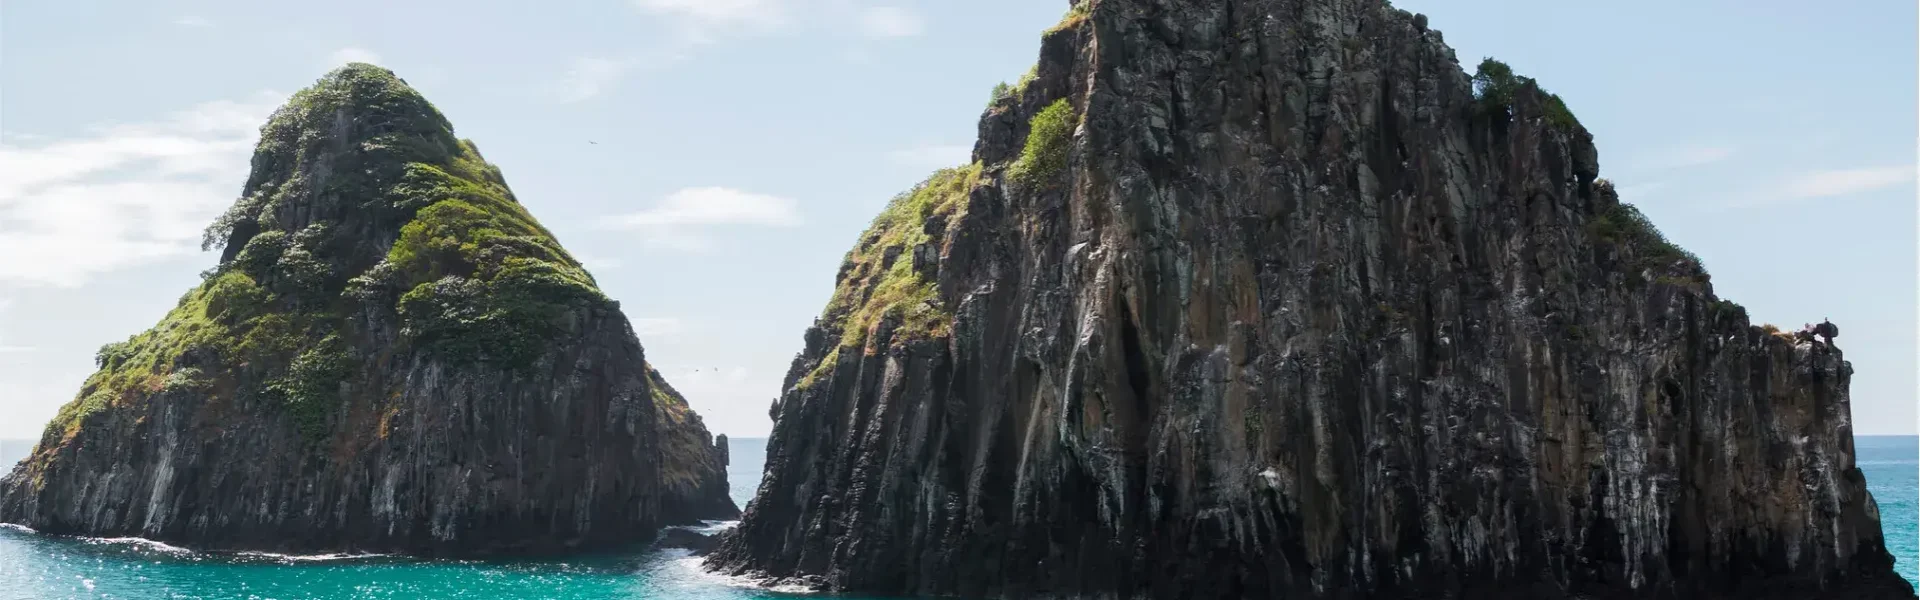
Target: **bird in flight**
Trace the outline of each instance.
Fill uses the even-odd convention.
[[[597,145],[597,142],[590,140],[589,139],[589,143],[595,145]]]

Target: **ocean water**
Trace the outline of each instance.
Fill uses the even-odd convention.
[[[456,561],[367,556],[210,555],[138,539],[81,539],[44,537],[12,526],[0,526],[0,600],[87,599],[451,599],[652,599],[731,600],[810,597],[754,588],[750,584],[699,571],[699,561],[684,550],[646,549],[546,561]],[[729,475],[734,499],[743,507],[755,492],[761,476],[765,439],[732,439]],[[0,470],[6,470],[31,451],[31,442],[0,441]],[[720,529],[728,524],[713,524],[708,529]]]
[[[1855,438],[1856,464],[1863,472],[1880,511],[1882,528],[1888,550],[1896,559],[1896,570],[1909,581],[1920,585],[1920,436],[1860,436]]]
[[[9,526],[0,526],[0,600],[32,600],[78,598],[149,599],[502,599],[653,599],[728,600],[811,597],[755,588],[747,583],[700,572],[697,560],[682,550],[647,549],[547,561],[428,561],[394,557],[210,555],[137,539],[78,539],[41,536]],[[1879,504],[1889,550],[1897,557],[1897,570],[1912,582],[1920,577],[1920,439],[1914,436],[1857,437],[1857,459]],[[729,475],[735,500],[744,506],[758,487],[765,450],[765,439],[733,439]],[[30,451],[31,442],[0,442],[0,469],[6,469]]]

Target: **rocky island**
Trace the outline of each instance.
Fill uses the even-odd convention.
[[[646,541],[662,526],[738,516],[727,492],[725,439],[716,442],[687,403],[650,365],[627,319],[587,272],[518,201],[498,170],[415,90],[384,68],[352,63],[293,96],[264,126],[242,196],[207,231],[206,246],[223,250],[219,261],[156,327],[99,350],[97,371],[47,428],[32,455],[0,482],[0,519],[47,533],[145,537],[209,550],[353,551],[448,555],[538,553]]]
[[[785,379],[759,494],[707,562],[725,571],[844,591],[974,597],[1335,598],[1915,598],[1883,546],[1877,509],[1854,462],[1847,362],[1832,340],[1757,327],[1739,305],[1716,296],[1701,262],[1667,240],[1605,181],[1593,140],[1563,100],[1493,59],[1468,72],[1425,18],[1375,0],[1090,0],[1044,34],[1035,70],[996,92],[981,121],[972,163],[942,172],[894,200],[847,255],[833,296]]]

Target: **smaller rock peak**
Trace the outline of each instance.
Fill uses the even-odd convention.
[[[451,130],[450,124],[424,97],[391,70],[367,63],[353,62],[328,72],[313,85],[293,95],[269,122],[263,135],[286,129],[306,130],[331,128],[334,113],[346,112],[361,119],[385,117],[400,120],[430,128]]]
[[[324,74],[308,91],[313,92],[327,91],[347,94],[358,97],[370,97],[382,94],[404,94],[420,97],[419,93],[393,71],[387,68],[364,62],[350,62]]]
[[[392,70],[369,63],[363,62],[349,62],[329,72],[323,78],[321,82],[355,80],[370,78],[385,78],[398,81],[399,79]]]
[[[329,225],[350,224],[348,228],[389,241],[410,216],[408,211],[391,212],[385,197],[414,164],[446,169],[463,158],[478,165],[478,153],[455,137],[451,123],[426,98],[389,69],[357,61],[329,71],[310,86],[292,95],[270,118],[261,131],[248,181],[235,205],[209,229],[202,245],[209,248],[225,246],[222,263],[235,257],[243,245],[259,232],[275,230],[291,235],[315,224]],[[489,169],[481,169],[484,180],[499,183]],[[369,216],[369,209],[394,213]]]

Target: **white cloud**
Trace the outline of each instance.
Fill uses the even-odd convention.
[[[101,273],[184,255],[195,250],[202,228],[232,201],[248,173],[248,159],[260,125],[285,96],[264,92],[249,100],[208,102],[156,122],[99,126],[80,136],[29,143],[16,136],[0,137],[0,257],[0,284],[76,286]]]
[[[864,6],[853,0],[632,0],[633,5],[644,13],[662,19],[677,35],[676,43],[683,46],[710,44],[727,37],[744,37],[803,27],[822,27],[838,32],[847,32],[870,38],[899,38],[919,35],[926,30],[926,20],[914,10],[890,5]]]
[[[382,58],[375,52],[360,47],[346,47],[335,51],[329,57],[329,65],[343,65],[348,63],[359,62],[379,65]]]
[[[785,0],[634,0],[634,5],[645,12],[663,17],[673,22],[686,43],[708,43],[713,41],[719,32],[759,33],[780,28],[788,23],[787,10],[789,2]]]
[[[580,102],[600,95],[616,83],[632,68],[631,62],[600,57],[582,57],[575,59],[572,65],[562,78],[556,90],[556,97],[560,102],[567,103]]]
[[[685,328],[684,323],[678,318],[634,318],[631,322],[636,335],[644,338],[650,336],[670,336],[683,332]]]
[[[616,226],[630,229],[665,226],[706,225],[745,225],[790,226],[801,223],[797,202],[791,199],[752,193],[725,187],[703,187],[682,189],[668,196],[655,207],[615,218]]]
[[[899,164],[935,169],[953,167],[967,163],[971,157],[972,146],[949,144],[926,144],[891,152],[889,157]]]
[[[1884,189],[1910,182],[1914,179],[1915,170],[1913,165],[1888,166],[1822,170],[1809,172],[1789,179],[1781,189],[1783,198],[1792,200],[1821,198],[1847,195]]]
[[[1717,145],[1691,145],[1666,148],[1660,151],[1640,157],[1630,164],[1634,169],[1649,172],[1698,167],[1723,161],[1735,154],[1737,150],[1731,146]]]
[[[188,15],[176,18],[172,20],[173,24],[185,27],[200,28],[212,27],[213,23],[208,19],[198,16]]]
[[[597,225],[603,229],[634,231],[644,231],[643,244],[684,251],[703,251],[711,248],[713,244],[702,233],[703,228],[718,226],[742,226],[787,227],[799,225],[802,221],[797,201],[791,199],[754,193],[723,187],[684,188],[671,194],[649,209],[610,217]]]
[[[909,10],[897,7],[880,6],[867,8],[861,11],[858,20],[862,32],[870,37],[889,38],[899,38],[916,36],[924,31],[924,21],[920,16]]]

